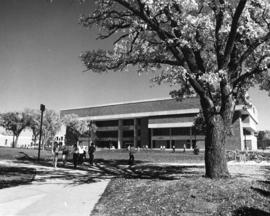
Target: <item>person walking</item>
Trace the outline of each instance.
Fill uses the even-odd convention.
[[[62,148],[62,157],[63,165],[65,166],[68,156],[69,151],[67,145],[63,145]]]
[[[58,158],[59,149],[59,145],[58,142],[55,141],[53,144],[52,148],[53,160],[53,165],[56,169],[57,166]]]
[[[173,153],[175,153],[175,145],[173,145],[172,148],[173,149]]]
[[[79,142],[78,147],[78,154],[79,152],[78,160],[78,164],[83,164],[85,156],[85,152],[83,147],[82,142]]]
[[[73,160],[74,168],[77,168],[79,156],[79,153],[78,142],[74,144],[73,147]]]
[[[89,159],[89,163],[92,167],[94,160],[94,153],[96,150],[96,149],[93,142],[92,142],[88,149]]]

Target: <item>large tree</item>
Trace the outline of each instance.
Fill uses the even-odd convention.
[[[96,26],[100,29],[98,39],[114,39],[114,50],[98,50],[86,51],[80,56],[88,71],[101,72],[112,70],[122,70],[133,64],[138,72],[154,71],[159,73],[154,79],[157,83],[168,82],[176,87],[176,90],[170,93],[175,97],[181,98],[195,93],[199,96],[203,115],[206,123],[205,154],[205,160],[206,176],[212,178],[229,177],[225,155],[225,147],[226,139],[231,132],[232,118],[234,111],[235,105],[239,99],[243,99],[248,89],[256,83],[260,83],[262,88],[269,90],[270,44],[270,5],[268,0],[125,0],[95,0],[96,7],[89,15],[81,16],[80,20],[83,26],[88,27]]]
[[[49,143],[55,136],[58,131],[59,131],[61,126],[61,122],[59,114],[52,110],[46,110],[44,113],[43,123],[42,126],[42,130],[41,145],[44,150],[45,145]],[[32,131],[33,135],[33,141],[35,145],[39,139],[40,135],[40,128],[41,114],[39,110],[37,110],[27,109],[26,111],[30,117],[30,122],[29,126]]]
[[[23,112],[5,112],[7,113],[2,113],[0,116],[0,126],[1,126],[6,130],[12,133],[13,137],[13,140],[12,147],[15,148],[17,147],[17,143],[20,135],[22,131],[28,127],[30,123],[30,117],[27,113]]]

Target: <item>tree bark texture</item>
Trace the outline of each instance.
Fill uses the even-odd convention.
[[[209,118],[207,121],[207,128],[205,140],[205,167],[206,171],[205,176],[211,178],[225,178],[230,176],[228,170],[227,164],[225,147],[227,134],[223,120],[220,115],[213,115],[210,120]]]
[[[210,98],[206,97],[201,97],[201,104],[203,113],[205,120],[206,125],[205,144],[205,167],[206,171],[205,176],[211,178],[226,178],[230,176],[228,170],[227,164],[225,147],[226,143],[226,138],[228,135],[228,121],[230,121],[231,115],[223,115],[229,112],[230,106],[229,99],[226,104],[225,109],[223,109],[223,113],[218,113],[215,106],[213,102]]]
[[[17,145],[19,136],[15,136],[15,139],[13,139],[13,148],[17,148]]]

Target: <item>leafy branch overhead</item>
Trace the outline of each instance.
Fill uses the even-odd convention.
[[[261,88],[269,90],[270,46],[270,5],[268,0],[242,0],[238,1],[222,0],[169,0],[98,0],[96,9],[91,15],[81,16],[80,21],[83,26],[90,27],[97,25],[99,29],[99,39],[115,38],[113,50],[99,50],[87,51],[82,54],[81,58],[87,69],[97,72],[103,72],[109,70],[123,70],[129,65],[136,65],[138,73],[153,71],[159,74],[153,80],[158,83],[168,82],[172,85],[177,87],[177,91],[172,92],[174,96],[182,96],[196,93],[202,96],[213,100],[214,105],[221,105],[221,97],[228,83],[226,95],[231,94],[236,100],[244,96],[247,89],[257,83],[261,84]]]
[[[147,72],[156,72],[156,77],[152,80],[159,84],[168,83],[176,88],[171,92],[172,96],[179,99],[196,94],[199,98],[202,111],[202,119],[205,124],[205,160],[206,176],[212,178],[229,177],[225,153],[225,147],[228,140],[227,137],[232,134],[233,115],[237,103],[242,102],[250,105],[246,95],[248,89],[258,83],[262,89],[270,90],[270,0],[138,0],[95,0],[95,10],[89,15],[81,16],[80,21],[83,26],[88,27],[97,26],[99,30],[99,39],[115,38],[113,50],[86,51],[81,55],[81,59],[88,70],[98,72],[124,70],[130,65],[140,73]]]

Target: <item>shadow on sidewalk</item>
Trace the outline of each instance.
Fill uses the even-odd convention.
[[[36,170],[34,168],[20,167],[0,166],[0,189],[17,186],[20,185],[29,184],[33,181],[36,174]]]
[[[183,177],[190,177],[199,176],[201,177],[204,173],[204,166],[188,166],[172,165],[158,164],[152,163],[150,164],[145,161],[140,161],[136,160],[133,166],[128,165],[128,160],[112,160],[96,159],[93,166],[89,166],[88,162],[84,162],[81,166],[80,164],[75,170],[73,167],[72,161],[70,159],[64,168],[61,160],[59,161],[57,169],[52,169],[52,160],[41,160],[38,162],[35,158],[29,157],[26,153],[21,152],[22,156],[17,158],[17,161],[13,162],[21,165],[19,166],[38,165],[43,166],[36,170],[36,174],[39,178],[35,178],[35,181],[40,182],[45,182],[49,180],[69,180],[75,185],[80,184],[91,183],[103,180],[103,179],[118,178],[127,178],[146,179],[169,180],[174,180],[179,179]]]

